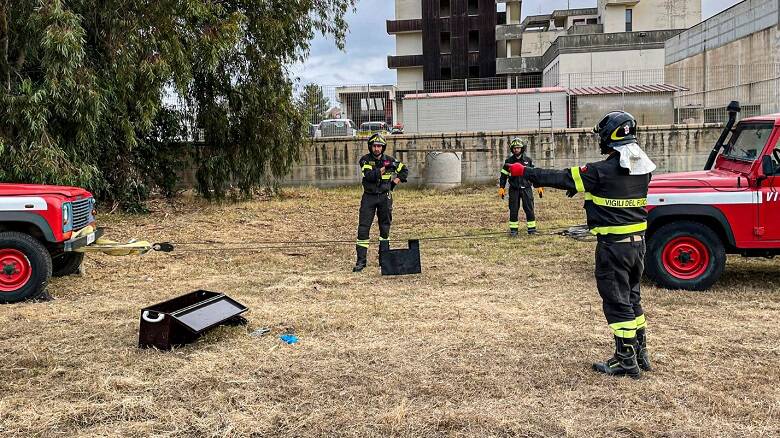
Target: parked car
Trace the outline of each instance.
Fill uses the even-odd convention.
[[[315,137],[319,138],[322,137],[354,137],[358,135],[353,121],[349,119],[327,119],[320,122],[319,126],[315,133]]]
[[[404,128],[402,124],[400,123],[396,123],[391,129],[390,133],[393,134],[404,134]]]
[[[362,123],[358,132],[358,137],[369,137],[374,134],[377,133],[384,135],[389,135],[389,129],[387,123],[379,121],[381,122],[368,122]]]

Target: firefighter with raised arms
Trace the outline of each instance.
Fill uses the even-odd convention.
[[[364,190],[361,200],[356,245],[357,260],[352,272],[359,272],[366,268],[370,229],[375,215],[378,219],[380,235],[380,240],[388,240],[392,219],[392,192],[396,185],[407,181],[408,169],[404,163],[385,153],[387,144],[385,138],[378,133],[373,135],[367,140],[369,153],[363,156],[359,161],[362,177],[362,185]]]
[[[647,228],[647,213],[646,208],[648,187],[655,165],[636,143],[636,121],[630,113],[615,110],[607,114],[593,130],[598,134],[601,153],[607,156],[605,160],[565,170],[552,170],[526,167],[521,163],[511,164],[510,175],[523,177],[537,186],[551,187],[566,190],[569,197],[578,192],[584,193],[588,228],[598,239],[595,256],[595,274],[598,291],[603,301],[603,310],[616,344],[614,356],[604,362],[592,365],[595,371],[609,375],[639,378],[642,370],[651,370],[646,342],[646,319],[640,301],[640,283],[644,267],[643,262],[645,251],[644,233]]]
[[[508,168],[515,163],[520,163],[527,167],[534,167],[533,162],[530,157],[526,155],[527,145],[520,138],[516,137],[511,140],[510,145],[511,154],[506,159],[500,172],[498,193],[502,200],[507,194],[506,187],[508,181],[509,185],[509,199],[508,203],[509,207],[509,230],[510,236],[517,236],[519,225],[519,210],[521,203],[526,219],[526,226],[528,234],[534,234],[537,232],[534,208],[533,187],[531,183],[526,178],[519,176],[510,176]],[[539,196],[542,197],[543,189],[539,188]]]

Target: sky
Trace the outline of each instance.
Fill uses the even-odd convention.
[[[302,84],[314,82],[323,85],[368,84],[394,84],[396,79],[395,71],[387,68],[387,56],[395,53],[395,37],[386,33],[386,20],[394,18],[394,0],[359,0],[356,11],[348,15],[349,30],[344,51],[340,51],[331,40],[319,36],[312,41],[310,56],[304,63],[293,66],[291,72]],[[522,15],[548,13],[556,9],[565,9],[568,2],[571,8],[596,7],[597,0],[529,0],[522,0]],[[742,0],[702,0],[702,11],[703,19],[708,18]]]

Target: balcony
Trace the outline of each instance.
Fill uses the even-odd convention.
[[[611,5],[620,6],[633,6],[639,3],[640,0],[606,0],[605,4],[608,6],[613,6]]]
[[[387,56],[388,68],[393,69],[411,67],[423,67],[423,55],[421,54],[419,55],[413,55],[391,56]]]
[[[410,32],[422,32],[422,19],[407,19],[405,20],[386,20],[387,34],[394,34]]]
[[[510,58],[498,58],[496,61],[496,75],[513,75],[531,73],[539,73],[543,71],[542,57],[514,57]]]
[[[502,25],[496,26],[496,41],[513,40],[521,39],[523,28],[521,24],[512,24],[508,25]]]
[[[569,27],[566,32],[569,35],[598,34],[603,33],[603,24],[586,24],[584,25],[574,25]]]
[[[674,29],[672,30],[644,31],[613,33],[602,33],[579,35],[563,35],[558,37],[543,55],[543,63],[545,67],[554,61],[559,54],[572,53],[607,52],[633,50],[663,49],[665,42],[683,31],[685,29]]]

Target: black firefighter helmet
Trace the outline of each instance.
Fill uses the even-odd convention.
[[[522,139],[518,137],[515,137],[511,139],[510,144],[510,153],[511,151],[513,155],[514,153],[513,149],[517,148],[520,148],[520,154],[524,154],[526,152],[527,146],[526,142],[522,140]]]
[[[636,130],[637,124],[635,119],[630,113],[623,111],[612,111],[604,116],[602,120],[593,128],[593,132],[599,135],[599,143],[602,153],[606,153],[613,147],[636,142]]]
[[[369,153],[373,153],[372,148],[373,144],[380,144],[382,147],[382,153],[383,155],[386,149],[387,143],[385,139],[380,133],[375,133],[369,137],[367,141]]]

